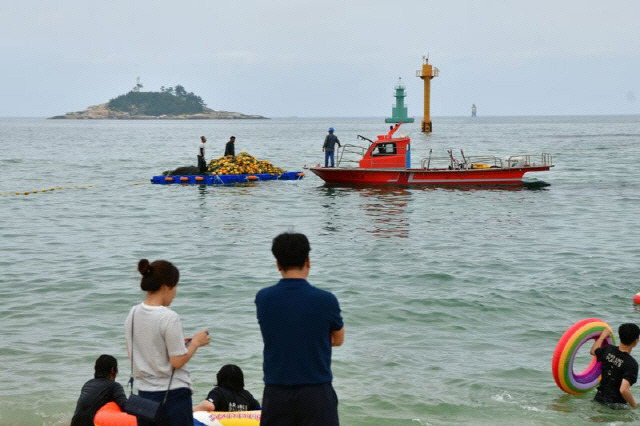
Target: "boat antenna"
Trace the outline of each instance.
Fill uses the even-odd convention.
[[[451,163],[451,169],[457,168],[458,161],[454,158],[453,154],[451,149],[447,150],[447,151],[450,157]]]

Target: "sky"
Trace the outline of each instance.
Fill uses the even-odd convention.
[[[0,117],[45,117],[82,110],[130,91],[139,76],[145,92],[179,84],[199,96],[213,109],[276,117],[390,117],[394,90],[399,78],[406,87],[409,116],[422,117],[423,85],[416,75],[426,54],[440,73],[431,83],[431,116],[468,116],[474,103],[482,116],[640,114],[640,2],[631,0],[445,0],[405,0],[401,1],[357,0],[213,0],[203,1],[129,0],[26,0],[1,2],[0,13]]]

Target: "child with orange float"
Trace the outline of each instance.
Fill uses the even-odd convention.
[[[71,421],[71,426],[94,426],[94,417],[99,408],[107,403],[112,402],[119,409],[124,409],[127,398],[122,385],[115,381],[118,371],[117,360],[111,355],[103,354],[96,360],[94,370],[94,378],[85,383],[82,388],[80,396],[78,400],[75,412]]]

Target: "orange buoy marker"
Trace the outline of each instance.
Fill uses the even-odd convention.
[[[636,293],[633,298],[633,303],[636,304],[640,304],[640,292],[638,293]]]
[[[249,180],[258,180],[260,179],[256,176],[247,176],[246,179]]]

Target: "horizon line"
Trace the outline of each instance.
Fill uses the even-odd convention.
[[[478,115],[474,117],[470,115],[443,115],[433,116],[430,118],[468,118],[472,119],[493,118],[522,117],[581,117],[628,116],[640,116],[640,112],[636,113],[592,113],[586,114],[574,113],[552,114],[522,114],[500,115]],[[324,119],[328,118],[337,119],[385,119],[385,116],[366,115],[364,116],[324,116],[320,115],[316,116],[300,115],[277,115],[273,116],[263,116],[268,119]],[[136,119],[65,119],[71,121],[153,121],[153,119],[138,120]],[[52,119],[48,116],[0,116],[0,119]],[[198,120],[194,119],[193,121],[221,121],[228,120],[232,121],[265,120],[263,119],[249,119],[216,119]],[[423,118],[420,116],[415,116],[411,118],[418,120]],[[189,121],[189,119],[174,119],[177,121]],[[162,121],[170,121],[173,119],[162,119]],[[411,123],[402,123],[406,125]]]

